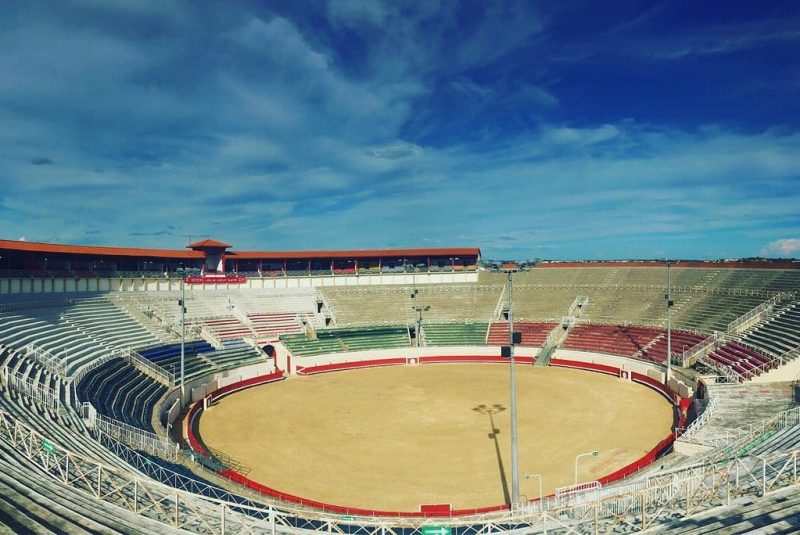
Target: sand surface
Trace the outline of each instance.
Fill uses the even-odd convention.
[[[277,490],[332,504],[383,510],[417,511],[420,504],[449,503],[456,509],[490,506],[508,502],[511,484],[508,366],[500,364],[445,364],[353,370],[292,379],[258,387],[228,396],[204,413],[198,427],[205,444],[227,453],[252,470],[248,477]],[[520,474],[541,474],[545,495],[574,482],[574,462],[576,454],[599,449],[600,457],[584,457],[579,460],[579,481],[592,481],[641,457],[669,434],[673,416],[671,405],[649,388],[601,374],[567,369],[517,365],[519,454]],[[520,493],[528,498],[538,498],[538,480],[521,478]]]

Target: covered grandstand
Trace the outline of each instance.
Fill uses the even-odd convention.
[[[775,504],[800,483],[796,380],[800,377],[800,264],[676,263],[671,268],[672,326],[667,332],[666,269],[662,263],[543,263],[513,276],[513,309],[509,310],[506,275],[480,268],[480,250],[471,248],[285,253],[232,251],[222,242],[196,242],[186,251],[102,248],[0,241],[0,285],[0,449],[4,451],[2,524],[15,531],[238,532],[325,532],[427,534],[430,526],[446,526],[464,534],[514,531],[559,533],[612,529],[621,532],[695,528],[765,505],[772,512],[769,523],[798,523],[797,506],[793,501],[783,514]],[[676,444],[625,475],[587,490],[460,516],[396,518],[344,513],[257,492],[242,485],[247,470],[221,452],[210,451],[191,437],[191,420],[181,418],[235,389],[279,381],[289,376],[363,365],[415,364],[467,355],[501,362],[500,347],[509,343],[509,315],[520,333],[519,362],[613,369],[685,400],[688,420],[675,431]],[[184,358],[184,385],[180,383],[181,352]],[[666,378],[667,358],[676,376]]]

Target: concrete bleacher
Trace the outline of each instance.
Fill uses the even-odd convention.
[[[256,337],[255,332],[248,326],[244,324],[238,319],[234,317],[228,317],[224,318],[220,318],[206,319],[202,321],[203,325],[219,339],[223,341],[227,340],[240,339],[246,337]]]
[[[154,533],[182,533],[169,525],[148,518],[75,489],[42,472],[33,464],[0,441],[0,533],[54,533],[73,535],[91,533],[126,533],[148,535]]]
[[[794,301],[775,310],[768,319],[745,332],[742,339],[750,345],[760,348],[766,353],[777,357],[787,354],[791,358],[791,352],[800,347],[800,301]]]
[[[731,500],[731,504],[704,510],[690,516],[676,519],[668,519],[640,533],[649,535],[679,533],[683,535],[725,535],[748,534],[796,534],[800,525],[800,494],[794,486],[761,496],[749,496]]]
[[[80,299],[65,305],[24,308],[14,312],[0,315],[0,344],[22,350],[29,342],[61,359],[66,363],[67,374],[71,375],[83,366],[104,355],[113,349],[146,347],[152,345],[163,344],[171,338],[154,324],[150,325],[143,324],[115,304],[104,298]]]
[[[431,307],[424,312],[424,317],[433,322],[462,321],[489,321],[493,319],[503,289],[502,285],[442,285],[399,286],[335,287],[325,287],[320,289],[333,312],[338,326],[357,326],[383,324],[411,324],[415,319],[414,307]],[[416,298],[410,297],[417,289]]]
[[[150,432],[155,432],[152,423],[153,413],[156,405],[167,391],[167,387],[146,375],[120,358],[110,360],[88,373],[78,384],[76,388],[79,401],[89,401],[99,413],[132,426]]]
[[[771,431],[759,438],[758,443],[747,452],[751,455],[764,456],[800,449],[800,425],[794,425],[775,431]]]
[[[514,330],[521,333],[521,346],[534,347],[539,347],[544,343],[550,332],[559,324],[552,322],[514,322]],[[487,345],[509,345],[509,326],[508,322],[494,322],[490,324],[486,341]]]
[[[0,409],[17,419],[24,422],[27,427],[54,440],[71,451],[99,460],[111,466],[120,466],[128,469],[127,465],[112,453],[105,449],[90,435],[83,422],[72,410],[66,408],[56,411],[49,409],[22,395],[3,389],[0,393]]]
[[[775,383],[763,384],[747,383],[737,384],[711,384],[706,386],[708,399],[716,399],[713,414],[702,427],[692,434],[690,442],[697,444],[717,445],[721,437],[736,436],[736,431],[750,424],[756,424],[770,417],[795,406],[795,393],[792,383]]]
[[[326,353],[410,347],[411,343],[407,327],[386,325],[362,328],[355,327],[347,328],[324,329],[316,331],[316,337],[309,339],[305,333],[280,335],[280,339],[293,354],[300,356],[312,356]]]
[[[425,323],[422,329],[424,344],[428,346],[478,346],[485,345],[488,328],[488,323]]]
[[[654,263],[652,267],[540,267],[514,274],[514,319],[537,321],[559,319],[576,295],[587,295],[590,305],[584,313],[585,320],[597,323],[633,323],[666,327],[666,308],[664,299],[667,283],[667,276],[665,266]],[[711,332],[715,330],[724,331],[730,322],[767,300],[776,291],[800,291],[800,270],[773,270],[698,268],[673,268],[671,272],[673,295],[673,328],[691,331]],[[480,284],[503,285],[507,276],[501,273],[480,272]]]

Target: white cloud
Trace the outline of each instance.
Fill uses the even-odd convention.
[[[800,238],[782,238],[769,243],[760,250],[759,255],[765,257],[791,258],[796,256],[800,251]]]

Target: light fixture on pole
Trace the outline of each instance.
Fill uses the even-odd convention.
[[[578,483],[578,460],[582,457],[590,456],[595,457],[599,456],[599,451],[595,450],[579,454],[575,457],[575,467],[574,465],[575,471],[574,473],[575,477],[574,484],[577,485]]]
[[[542,474],[528,474],[524,476],[524,480],[529,480],[534,478],[538,478],[539,490],[539,498],[540,502],[543,498],[543,497]]]

